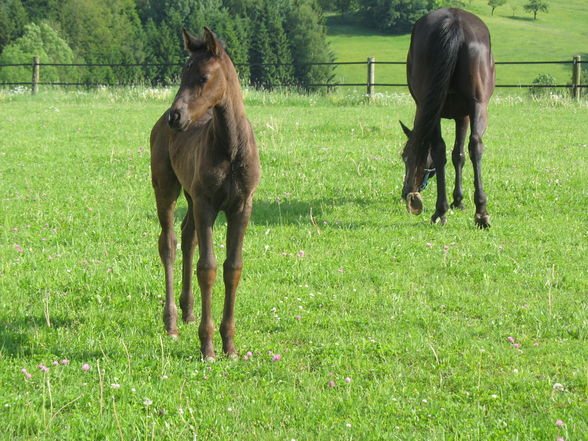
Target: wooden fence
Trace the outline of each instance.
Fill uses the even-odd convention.
[[[181,66],[181,63],[169,64],[155,64],[151,63],[139,64],[90,64],[72,63],[68,64],[52,63],[41,63],[40,57],[33,57],[32,63],[8,64],[0,64],[0,69],[10,67],[31,67],[32,74],[30,82],[10,82],[0,83],[0,86],[29,86],[33,95],[37,93],[40,85],[49,86],[78,86],[89,87],[108,86],[112,87],[119,86],[133,86],[129,83],[122,84],[118,83],[58,82],[41,82],[41,67],[45,66],[60,67],[140,67],[155,66]],[[496,62],[497,65],[524,65],[555,64],[572,65],[572,79],[571,84],[544,85],[540,84],[497,84],[496,87],[503,88],[570,88],[571,96],[576,100],[580,98],[582,88],[588,88],[588,84],[582,84],[581,73],[581,65],[586,63],[579,55],[568,61],[530,61]],[[366,88],[367,97],[373,96],[376,87],[407,87],[406,83],[376,83],[376,65],[405,65],[406,61],[389,61],[377,62],[374,57],[368,57],[367,61],[353,62],[309,63],[307,65],[363,65],[367,67],[366,83],[330,83],[308,84],[304,87],[329,87],[329,88],[350,86]],[[283,64],[277,63],[270,64],[238,64],[235,66],[278,66]],[[271,87],[297,87],[292,84],[276,84]]]

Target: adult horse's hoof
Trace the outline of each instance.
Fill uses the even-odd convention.
[[[450,206],[451,209],[455,209],[462,210],[464,209],[464,207],[463,203],[460,202],[460,203],[453,202]]]
[[[203,356],[203,362],[208,363],[214,363],[216,361],[215,357],[211,356]]]
[[[228,360],[232,361],[236,361],[240,358],[239,357],[237,353],[229,353],[231,354],[227,354],[227,356]]]
[[[436,224],[438,223],[441,225],[445,225],[447,220],[445,215],[440,215],[436,213],[431,217],[431,222],[432,224]]]
[[[412,214],[417,215],[421,214],[423,207],[422,197],[419,192],[412,192],[408,194],[406,199],[407,203],[407,207],[408,211]]]
[[[478,227],[482,229],[486,229],[490,227],[489,215],[485,214],[484,215],[476,214],[475,217],[475,223]]]
[[[179,338],[179,334],[177,330],[171,330],[167,331],[167,334],[171,339],[176,340]]]

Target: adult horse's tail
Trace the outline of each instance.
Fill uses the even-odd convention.
[[[449,9],[439,20],[428,33],[425,27],[419,29],[419,22],[415,23],[411,43],[411,53],[415,40],[425,38],[424,44],[426,48],[426,60],[420,59],[420,63],[427,63],[423,70],[430,72],[424,85],[424,90],[420,97],[412,137],[410,141],[415,166],[424,167],[430,148],[432,135],[435,128],[439,123],[443,106],[445,102],[457,61],[460,48],[464,40],[464,34],[459,18]],[[426,35],[416,35],[420,32]]]

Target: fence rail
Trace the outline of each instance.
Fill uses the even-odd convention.
[[[102,63],[41,63],[38,57],[34,57],[32,63],[22,63],[0,64],[0,69],[8,67],[30,67],[32,71],[32,80],[28,82],[0,82],[0,86],[30,86],[33,94],[37,93],[39,86],[57,86],[98,87],[102,86],[111,87],[122,87],[135,85],[138,83],[103,83],[81,82],[44,82],[40,80],[42,67],[144,67],[159,67],[182,66],[184,63],[120,63],[116,64]],[[372,56],[365,61],[332,62],[298,63],[235,63],[236,67],[263,67],[278,66],[349,65],[363,65],[367,67],[366,83],[326,83],[306,84],[305,87],[366,87],[368,97],[372,96],[376,87],[407,87],[407,83],[379,83],[375,81],[375,65],[406,65],[406,61],[377,61]],[[581,84],[581,65],[588,62],[581,60],[580,56],[575,56],[572,60],[552,61],[497,61],[496,65],[548,65],[553,64],[572,65],[572,84],[543,85],[539,84],[496,84],[497,88],[569,88],[574,99],[579,99],[581,88],[588,88],[588,84]],[[272,84],[271,87],[297,87],[297,84]]]

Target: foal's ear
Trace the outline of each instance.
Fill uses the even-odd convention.
[[[220,57],[222,53],[222,43],[218,40],[213,32],[209,28],[205,26],[204,28],[205,34],[204,36],[207,49],[210,54],[216,57]]]
[[[403,121],[399,121],[400,124],[403,131],[407,137],[410,137],[412,133],[412,131],[401,122]]]
[[[203,42],[197,38],[192,35],[184,28],[182,34],[183,34],[184,48],[188,51],[192,53],[197,52],[197,51],[202,49],[203,45]]]

